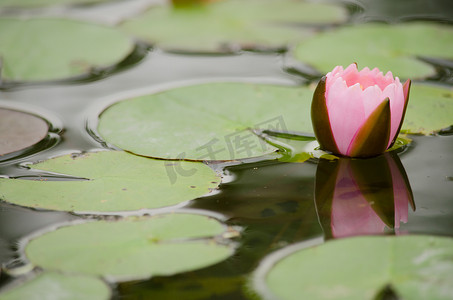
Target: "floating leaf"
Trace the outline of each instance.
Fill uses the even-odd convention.
[[[28,180],[0,178],[0,198],[11,203],[36,208],[83,212],[110,212],[157,208],[173,205],[204,195],[212,188],[218,187],[219,179],[209,167],[201,163],[156,160],[140,157],[119,151],[110,151],[106,152],[89,153],[77,156],[66,155],[52,159],[33,165],[33,168],[77,177],[81,180],[51,181],[41,179],[35,180]]]
[[[79,299],[96,300],[105,300],[110,299],[111,295],[110,289],[105,282],[95,277],[76,275],[67,275],[54,272],[45,272],[15,288],[0,294],[0,298],[3,300],[18,300],[25,299],[30,300],[53,299],[75,300]]]
[[[361,20],[377,20],[392,23],[402,22],[415,19],[434,20],[438,20],[441,22],[453,21],[453,17],[451,13],[451,3],[447,0],[438,0],[426,2],[422,1],[413,6],[413,0],[401,0],[397,1],[389,0],[383,0],[379,1],[371,0],[358,0],[353,3],[363,8],[365,10],[354,17]]]
[[[342,299],[353,300],[375,299],[378,294],[389,290],[403,299],[419,300],[426,299],[452,299],[453,291],[453,240],[449,238],[426,236],[415,236],[381,237],[359,237],[333,241],[307,249],[300,250],[292,253],[277,262],[267,274],[265,281],[269,289],[280,299],[306,299],[319,300],[323,299],[336,300]]]
[[[452,125],[453,125],[453,88],[444,88],[439,86],[422,84],[413,84],[411,88],[409,101],[404,122],[402,127],[402,131],[408,133],[415,133],[430,134]]]
[[[48,132],[49,127],[46,121],[36,116],[22,112],[0,108],[0,156],[25,149],[37,143],[46,137]]]
[[[0,3],[0,8],[33,8],[49,6],[56,5],[83,5],[99,3],[106,2],[112,0],[2,0]]]
[[[251,129],[296,130],[300,132],[312,132],[309,110],[313,91],[306,87],[291,87],[237,83],[214,83],[173,89],[162,93],[143,96],[114,104],[101,114],[98,130],[101,136],[107,141],[119,147],[140,155],[165,158],[182,158],[198,160],[228,160],[259,156],[276,150],[276,148],[260,139]]]
[[[224,233],[226,228],[214,219],[205,216],[184,214],[168,214],[148,218],[129,218],[118,221],[101,221],[63,227],[30,241],[25,250],[28,259],[35,265],[45,269],[104,276],[120,281],[126,281],[134,279],[143,279],[151,276],[164,275],[172,275],[178,273],[201,268],[220,262],[230,256],[233,252],[231,247],[215,242],[214,237]]]
[[[313,34],[312,30],[294,26],[295,24],[329,23],[346,21],[346,13],[343,8],[329,4],[313,3],[289,0],[251,0],[245,1],[227,0],[202,6],[183,7],[175,9],[170,6],[154,7],[143,15],[126,22],[121,26],[124,30],[152,43],[169,50],[225,52],[235,50],[235,46],[249,49],[254,47],[277,48],[283,47],[290,43],[302,40]]]
[[[300,43],[296,49],[294,54],[296,58],[316,68],[323,73],[329,72],[337,65],[349,66],[353,61],[362,67],[367,66],[371,68],[377,67],[384,72],[390,71],[401,78],[417,78],[429,76],[435,73],[434,67],[416,58],[418,56],[438,58],[453,59],[453,28],[425,23],[412,23],[399,25],[367,24],[351,27],[345,27],[318,35],[309,40]]]
[[[35,81],[65,79],[71,77],[89,74],[93,68],[105,68],[119,62],[132,52],[134,45],[130,38],[117,30],[100,25],[67,19],[38,18],[23,20],[25,19],[0,18],[0,54],[2,58],[1,75],[4,81]]]

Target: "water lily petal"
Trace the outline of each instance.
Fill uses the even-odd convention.
[[[353,139],[353,140],[347,150],[346,155],[353,157],[369,157],[378,155],[384,152],[387,148],[388,141],[390,136],[390,130],[391,124],[390,119],[390,101],[387,97],[370,115],[359,129]],[[334,133],[335,138],[335,130]]]
[[[371,114],[386,97],[384,96],[383,95],[382,90],[376,85],[372,86],[370,86],[364,90],[362,96],[363,96],[364,110],[365,114],[365,118],[368,118]]]
[[[394,83],[387,86],[382,93],[384,97],[390,98],[391,122],[390,138],[387,147],[392,143],[396,135],[400,124],[403,111],[404,107],[404,99],[402,86],[397,77]]]
[[[407,107],[408,104],[410,91],[411,81],[409,78],[404,84],[403,87],[404,102],[402,111],[401,116],[398,127],[394,135],[390,140],[391,141],[388,147],[388,148],[392,147],[395,142],[400,131],[403,123]]]
[[[336,153],[338,153],[338,149],[333,136],[329,119],[325,96],[326,92],[326,77],[323,77],[320,81],[314,93],[313,98],[311,109],[311,117],[313,125],[315,135],[321,147],[326,150]]]
[[[384,76],[382,72],[380,72],[376,75],[375,80],[375,84],[376,84],[381,88],[379,89],[384,90],[385,88],[385,87],[394,82],[394,81],[393,77],[385,76]],[[388,72],[387,74],[389,74]]]
[[[338,74],[343,73],[344,70],[342,66],[336,66],[332,71],[327,74],[327,76],[334,76]]]
[[[342,74],[340,74],[343,79],[348,87],[352,86],[357,83],[360,78],[360,76],[359,72],[357,68],[357,65],[353,63],[346,68]]]
[[[407,103],[409,99],[409,93],[411,84],[411,80],[410,79],[406,80],[406,81],[403,86],[403,90],[405,101],[405,106],[407,106]]]
[[[338,149],[338,154],[346,155],[346,152],[357,130],[364,121],[365,117],[361,95],[362,91],[358,84],[348,88],[342,78],[338,78],[331,86],[331,87],[326,93],[326,101],[330,124],[334,139]]]

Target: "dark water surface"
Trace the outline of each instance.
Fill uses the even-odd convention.
[[[324,236],[327,230],[322,225],[315,197],[315,180],[318,166],[316,160],[300,163],[286,163],[273,160],[264,160],[246,163],[212,165],[215,169],[223,168],[224,177],[218,193],[190,201],[185,208],[212,211],[226,216],[228,224],[240,226],[243,230],[238,240],[239,246],[235,254],[225,261],[209,268],[168,277],[156,277],[149,280],[123,283],[115,286],[114,299],[246,299],[249,294],[247,286],[248,278],[266,255],[289,244]],[[0,175],[13,177],[24,176],[36,176],[36,171],[31,171],[23,167],[25,163],[40,161],[63,154],[104,149],[104,145],[89,134],[94,128],[98,114],[109,102],[141,93],[157,91],[191,83],[215,81],[246,81],[277,84],[294,85],[306,83],[308,79],[296,74],[304,69],[289,62],[285,54],[244,53],[225,56],[183,55],[171,54],[152,49],[142,61],[98,81],[69,84],[65,83],[45,84],[8,89],[0,92],[0,107],[6,105],[19,109],[31,110],[47,119],[52,125],[52,134],[47,143],[40,144],[24,154],[0,158]],[[410,184],[416,209],[409,209],[407,223],[401,223],[399,229],[386,228],[381,234],[426,234],[446,236],[453,236],[453,136],[447,132],[444,136],[410,136],[412,143],[398,154]],[[0,202],[0,263],[9,268],[21,265],[19,249],[21,239],[38,230],[56,225],[68,220],[93,217],[60,212],[34,210]],[[452,69],[444,66],[436,79],[446,84],[452,84]],[[444,14],[444,9],[431,8],[430,14],[418,18],[440,18],[445,22],[451,22]],[[385,5],[354,19],[379,19],[379,14],[385,14]],[[407,14],[391,15],[392,22],[411,18],[410,10]],[[3,273],[0,278],[0,286],[15,280]],[[405,1],[406,8],[415,6],[409,1]],[[290,66],[293,72],[285,72],[285,67]],[[352,11],[363,12],[356,6]]]

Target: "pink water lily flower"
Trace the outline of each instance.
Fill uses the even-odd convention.
[[[376,68],[371,70],[367,67],[359,71],[356,64],[351,64],[345,69],[341,66],[336,67],[321,79],[314,93],[311,111],[312,121],[315,135],[322,149],[340,155],[351,157],[369,157],[379,155],[392,146],[396,139],[401,128],[407,106],[411,81],[407,80],[403,86],[398,77],[394,77],[390,71],[385,75]]]

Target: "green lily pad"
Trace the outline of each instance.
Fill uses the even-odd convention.
[[[131,39],[117,30],[100,25],[75,20],[46,18],[25,19],[0,18],[0,55],[2,60],[1,73],[2,79],[8,81],[36,81],[65,79],[76,76],[87,75],[95,68],[106,68],[119,62],[132,52],[134,45]]]
[[[5,201],[24,206],[56,210],[83,212],[107,212],[126,211],[164,207],[173,205],[190,200],[208,193],[212,188],[216,188],[220,180],[209,167],[201,163],[154,160],[133,155],[119,151],[108,151],[78,155],[67,155],[48,160],[31,166],[35,169],[59,173],[76,177],[80,180],[52,181],[40,179],[31,180],[0,178],[0,198]]]
[[[0,294],[0,298],[3,300],[20,300],[24,299],[31,300],[52,299],[61,300],[75,300],[79,299],[96,300],[105,300],[110,299],[111,295],[110,289],[106,283],[95,277],[76,275],[69,275],[52,272],[45,272],[15,288]]]
[[[385,22],[394,23],[420,19],[429,20],[436,20],[443,22],[453,21],[453,17],[451,13],[451,3],[447,0],[437,0],[426,2],[422,1],[414,5],[413,0],[401,0],[397,1],[389,0],[382,0],[378,1],[372,0],[358,0],[353,2],[365,10],[355,17],[360,20],[376,20]]]
[[[453,89],[439,86],[423,84],[413,84],[411,88],[409,101],[404,122],[402,128],[402,132],[417,134],[431,134],[450,126],[453,125]]]
[[[272,48],[280,48],[292,43],[302,40],[313,34],[313,30],[296,26],[294,24],[332,23],[345,21],[347,17],[346,11],[342,7],[329,4],[312,3],[290,0],[227,0],[205,5],[176,8],[169,6],[153,7],[143,15],[125,22],[121,26],[125,31],[151,43],[168,50],[207,52],[228,52],[242,48],[248,49],[257,47]]]
[[[58,5],[83,5],[99,3],[106,2],[112,0],[2,0],[0,3],[0,8],[33,8],[49,6]]]
[[[335,300],[344,299],[351,300],[378,299],[377,295],[391,291],[403,299],[419,300],[426,299],[452,299],[453,291],[453,239],[449,238],[428,236],[400,236],[396,237],[370,236],[331,241],[322,245],[296,251],[278,261],[266,275],[265,282],[270,291],[280,299],[306,299],[319,300],[324,299]]]
[[[35,144],[44,139],[47,135],[49,127],[46,121],[36,116],[18,111],[0,108],[0,156],[25,149]]]
[[[24,250],[31,263],[44,269],[103,276],[119,281],[126,281],[134,279],[143,279],[151,276],[166,275],[171,275],[201,268],[217,263],[232,255],[233,251],[231,247],[217,241],[216,239],[222,239],[221,234],[226,232],[226,227],[215,220],[205,216],[185,214],[168,214],[151,217],[129,218],[118,221],[99,221],[64,227],[48,233],[30,241]]]
[[[425,77],[435,74],[434,67],[416,58],[419,56],[436,58],[453,59],[453,28],[425,23],[412,23],[398,25],[372,24],[365,24],[358,26],[341,28],[337,30],[329,31],[302,42],[296,48],[294,54],[297,59],[314,67],[323,73],[329,72],[337,65],[346,66],[354,62],[358,63],[359,67],[367,66],[371,68],[377,67],[384,72],[390,71],[401,78],[418,78]],[[420,37],[423,37],[423,42],[420,42]]]
[[[310,113],[312,90],[306,87],[291,87],[237,83],[212,83],[169,90],[161,93],[144,96],[116,103],[101,114],[98,129],[101,136],[108,142],[128,151],[145,156],[167,158],[182,158],[196,160],[229,160],[260,156],[278,149],[265,142],[253,133],[252,129],[297,130],[301,132],[312,132]]]

